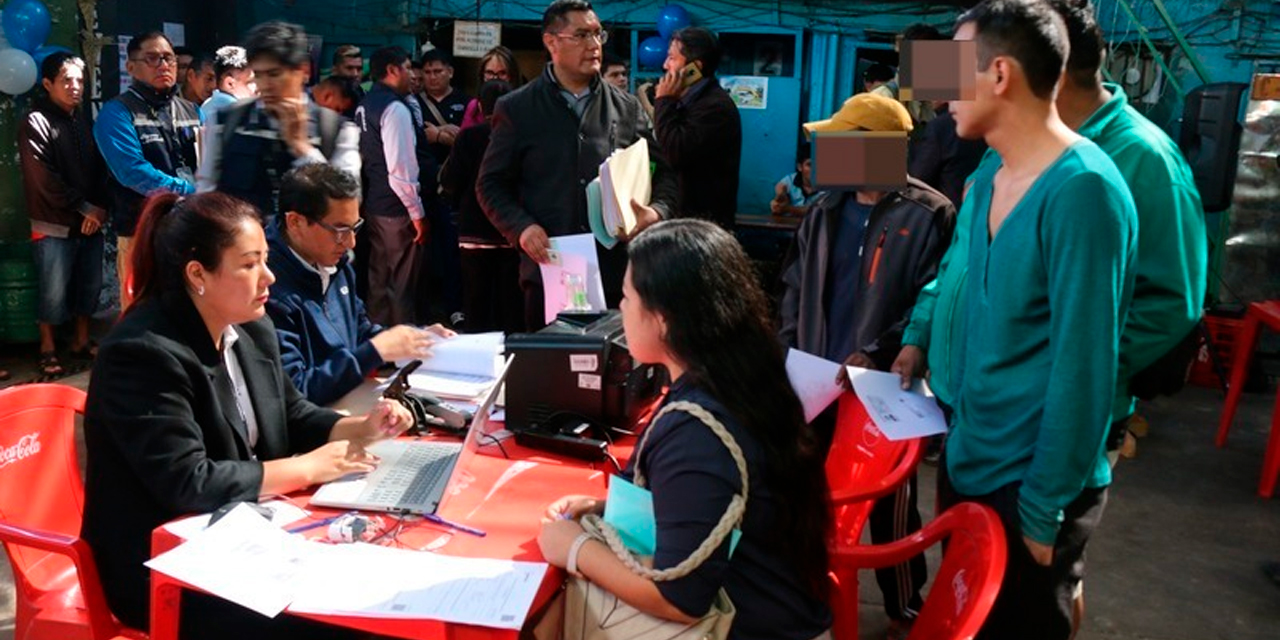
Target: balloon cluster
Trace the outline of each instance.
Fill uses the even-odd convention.
[[[653,69],[660,68],[664,62],[667,56],[671,36],[677,31],[690,25],[690,16],[685,8],[677,4],[669,4],[662,7],[657,17],[657,28],[660,35],[647,38],[639,44],[638,60],[641,67]]]
[[[0,92],[12,95],[18,95],[28,92],[36,83],[40,66],[47,56],[57,51],[70,52],[66,47],[43,44],[51,31],[51,18],[47,7],[39,0],[9,0],[0,14],[0,24],[3,28],[0,34]]]

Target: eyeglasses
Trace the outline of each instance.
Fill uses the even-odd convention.
[[[485,81],[496,80],[509,80],[509,73],[505,70],[494,71],[494,70],[485,69],[483,72],[483,77]]]
[[[152,68],[157,68],[163,65],[165,66],[174,65],[178,62],[175,55],[171,54],[147,53],[140,56],[134,57],[133,60],[143,62],[148,66]]]
[[[601,30],[596,32],[580,31],[569,34],[558,33],[554,34],[556,37],[572,41],[575,44],[580,46],[585,44],[589,38],[602,45],[608,42],[609,36],[609,32],[605,30]]]
[[[365,219],[359,219],[354,225],[339,227],[318,220],[313,222],[333,234],[334,242],[340,245],[354,239],[355,235],[364,224]]]

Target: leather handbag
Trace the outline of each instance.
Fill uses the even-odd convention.
[[[723,588],[719,590],[709,611],[697,621],[689,624],[667,620],[641,612],[585,578],[571,577],[533,630],[536,640],[721,640],[728,639],[736,609]],[[652,581],[669,581],[687,576],[710,557],[741,523],[746,505],[749,481],[746,462],[741,449],[722,423],[701,406],[690,402],[678,401],[667,404],[653,420],[651,425],[668,413],[682,411],[696,417],[719,437],[731,453],[741,475],[742,491],[734,496],[718,524],[690,556],[675,566],[664,570],[654,570],[646,558],[639,558],[626,548],[618,532],[594,513],[582,517],[582,524],[585,531],[604,542],[631,571]],[[638,461],[651,430],[647,429],[633,454]],[[644,478],[637,461],[634,481],[637,486],[644,487]]]

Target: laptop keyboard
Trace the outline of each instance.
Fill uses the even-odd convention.
[[[445,445],[439,446],[419,446],[410,448],[397,462],[395,466],[368,496],[370,502],[381,504],[400,506],[410,506],[422,504],[430,493],[432,488],[446,476],[452,461],[458,454],[459,448],[455,445]]]

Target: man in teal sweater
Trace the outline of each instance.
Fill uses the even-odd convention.
[[[1071,632],[1072,589],[1083,569],[1083,549],[1102,512],[1110,473],[1103,446],[1115,393],[1121,333],[1132,293],[1138,227],[1132,199],[1116,166],[1097,145],[1074,133],[1060,120],[1054,103],[1056,82],[1066,61],[1067,37],[1061,20],[1050,7],[1034,0],[990,0],[960,17],[955,39],[977,41],[976,99],[951,103],[960,137],[983,137],[1000,158],[977,172],[963,207],[969,212],[967,282],[954,306],[965,327],[951,373],[956,415],[939,474],[939,503],[944,508],[964,499],[990,504],[1002,517],[1010,547],[1004,588],[984,628],[983,637],[1067,639]]]

